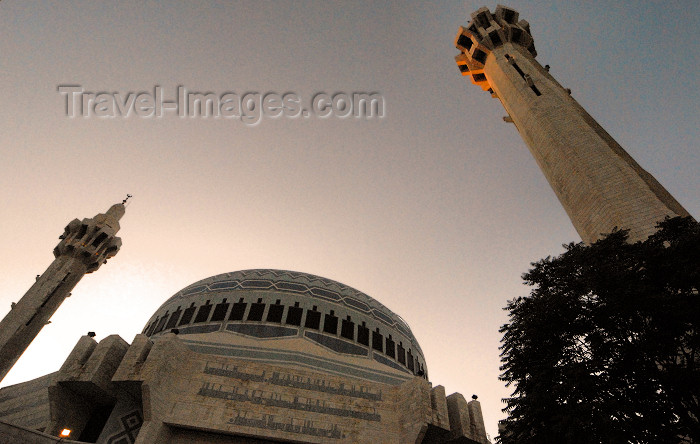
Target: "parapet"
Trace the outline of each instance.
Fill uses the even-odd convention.
[[[459,31],[455,39],[455,47],[462,52],[454,58],[463,76],[470,76],[472,83],[478,85],[485,91],[493,92],[489,83],[483,71],[488,55],[492,51],[508,42],[521,46],[534,57],[537,55],[532,37],[530,33],[530,24],[524,20],[518,20],[520,14],[512,8],[499,5],[493,14],[485,6],[471,14],[471,20],[466,27],[460,26]]]
[[[59,237],[60,241],[53,251],[56,258],[60,256],[76,257],[86,265],[86,274],[95,271],[110,258],[116,255],[122,244],[121,239],[115,236],[120,227],[118,221],[124,215],[124,204],[115,204],[105,214],[101,213],[92,218],[85,218],[81,221],[77,219],[72,220],[65,228],[64,233]]]

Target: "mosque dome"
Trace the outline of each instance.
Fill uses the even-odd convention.
[[[351,287],[329,279],[300,272],[266,269],[254,269],[221,274],[198,281],[179,291],[165,302],[148,321],[143,333],[152,338],[172,331],[178,333],[185,345],[196,352],[214,355],[233,356],[259,362],[306,367],[330,373],[395,385],[417,376],[427,377],[424,357],[419,345],[408,325],[399,316],[371,297]]]

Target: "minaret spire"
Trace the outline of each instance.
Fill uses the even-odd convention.
[[[454,43],[461,53],[454,58],[463,75],[501,101],[508,115],[504,120],[514,123],[584,242],[591,243],[615,228],[629,229],[629,241],[644,240],[656,230],[656,224],[668,216],[690,216],[687,212],[656,179],[638,165],[624,149],[616,142],[550,74],[548,66],[543,68],[535,59],[537,54],[528,21],[520,20],[518,11],[499,5],[493,14],[485,6],[471,14],[471,20],[466,27],[460,27]]]
[[[110,207],[108,211],[82,220],[74,219],[66,227],[63,234],[59,237],[60,241],[53,251],[55,259],[43,274],[37,277],[36,281],[19,302],[13,305],[11,310],[0,323],[0,380],[2,380],[36,336],[83,276],[96,270],[110,258],[116,255],[121,246],[121,239],[115,235],[120,230],[119,221],[125,213],[125,204],[130,195],[127,199]]]

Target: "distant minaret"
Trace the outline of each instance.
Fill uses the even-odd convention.
[[[498,5],[493,15],[485,6],[473,13],[467,27],[460,27],[454,45],[462,52],[455,59],[463,75],[501,101],[508,115],[504,120],[514,123],[520,133],[584,242],[591,243],[616,227],[630,230],[629,241],[644,240],[655,231],[656,224],[667,216],[689,216],[688,212],[647,172],[638,165],[629,155],[570,95],[570,91],[563,88],[535,59],[536,53],[528,22],[523,20],[518,21],[518,11]]]
[[[115,236],[120,227],[118,222],[124,214],[126,198],[123,202],[112,206],[105,214],[99,214],[92,219],[88,218],[81,220],[75,219],[69,223],[54,250],[55,259],[47,269],[36,281],[20,301],[13,305],[11,310],[0,323],[0,381],[4,378],[22,354],[55,312],[66,297],[70,296],[70,292],[85,274],[93,272],[118,252],[121,245],[121,239]]]

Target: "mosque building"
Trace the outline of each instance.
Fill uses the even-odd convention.
[[[46,443],[61,442],[118,444],[175,443],[408,443],[488,443],[479,402],[456,393],[447,396],[444,387],[431,385],[423,352],[406,322],[373,298],[349,286],[319,276],[283,270],[255,269],[217,275],[197,282],[176,293],[159,307],[130,345],[116,334],[97,342],[92,333],[82,337],[58,371],[33,380],[0,389],[0,443]],[[55,260],[0,324],[0,369],[9,369],[84,274],[95,270],[118,252],[121,241],[115,237],[125,206],[121,203],[94,217],[70,222],[54,252]]]
[[[404,320],[370,296],[339,282],[306,273],[256,268],[213,276],[182,289],[162,304],[130,344],[115,334],[97,342],[92,334],[81,337],[57,373],[0,389],[0,443],[196,444],[201,443],[442,443],[489,444],[479,402],[457,393],[446,396],[445,388],[431,383],[422,349]],[[629,228],[631,241],[645,239],[665,216],[689,215],[671,195],[632,159],[537,61],[529,25],[511,8],[498,6],[493,14],[486,7],[475,11],[468,25],[460,29],[454,43],[461,53],[455,58],[462,74],[500,100],[508,114],[504,119],[515,124],[585,242],[592,242],[615,227]],[[85,273],[93,272],[117,253],[122,242],[115,236],[125,209],[123,202],[92,218],[69,222],[54,253],[56,259],[0,323],[0,376],[1,380]]]

